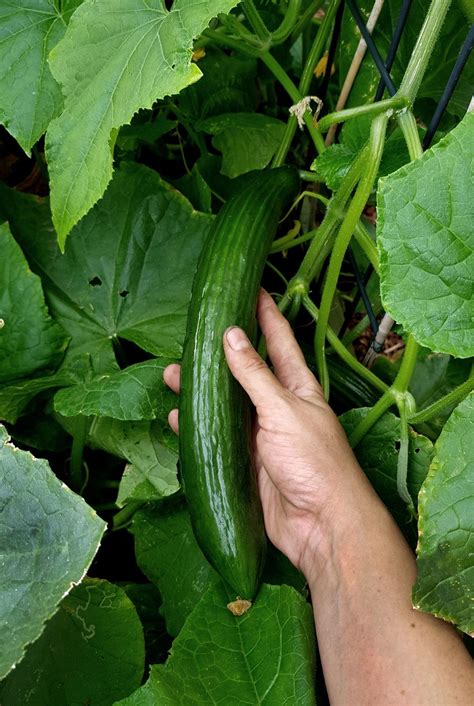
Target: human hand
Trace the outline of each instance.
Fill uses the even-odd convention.
[[[305,561],[312,562],[329,524],[333,522],[346,497],[352,503],[362,484],[366,491],[368,484],[355,458],[339,421],[325,400],[320,385],[308,368],[289,324],[279,311],[270,295],[262,290],[258,301],[257,316],[266,341],[268,353],[274,369],[274,374],[257,353],[243,331],[235,326],[226,330],[223,342],[227,362],[232,373],[247,392],[256,409],[254,429],[254,457],[267,534],[274,545],[287,555],[293,564],[305,572]],[[165,381],[175,392],[179,392],[179,364],[166,367],[164,374]],[[178,433],[178,411],[173,409],[168,417],[171,427]]]

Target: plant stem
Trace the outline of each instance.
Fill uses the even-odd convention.
[[[395,391],[399,393],[405,393],[408,389],[409,384],[416,364],[419,347],[418,343],[414,339],[411,335],[409,335],[406,343],[405,350],[400,367],[399,371],[393,383],[392,388]]]
[[[321,181],[320,177],[315,171],[299,170],[299,175],[302,181],[311,182],[315,182],[317,183]]]
[[[275,241],[274,242],[269,252],[272,254],[288,250],[312,239],[318,235],[319,229],[317,228],[312,230],[301,236],[294,238],[289,238],[287,235]]]
[[[265,42],[269,42],[271,35],[254,4],[253,0],[242,0],[242,6],[246,16],[253,30],[260,39]]]
[[[410,158],[412,160],[418,159],[423,154],[423,150],[415,120],[412,112],[408,110],[398,114],[397,119],[405,140]]]
[[[276,59],[267,51],[262,51],[260,54],[260,58],[275,77],[280,83],[294,103],[298,103],[301,99],[301,95],[297,87],[290,78],[286,72]]]
[[[285,15],[281,23],[277,29],[271,33],[272,44],[275,45],[284,42],[293,30],[300,14],[301,4],[301,0],[288,0],[288,3]]]
[[[259,58],[261,53],[259,49],[246,43],[244,40],[232,37],[220,31],[209,29],[203,31],[203,36],[211,40],[216,44],[233,49],[234,50],[245,54],[254,58]]]
[[[369,318],[366,314],[353,328],[347,331],[342,338],[342,342],[345,347],[350,346],[354,340],[358,338],[362,333],[370,324]]]
[[[361,151],[352,164],[341,184],[339,189],[330,201],[324,218],[318,230],[320,238],[312,242],[295,276],[292,281],[302,284],[308,288],[311,282],[319,272],[332,247],[332,235],[337,225],[343,217],[343,210],[358,180],[367,159],[367,150],[365,146]]]
[[[260,52],[260,58],[286,91],[294,104],[299,103],[302,98],[302,94],[276,59],[267,51]],[[318,129],[313,123],[313,118],[307,111],[304,116],[304,120],[318,154],[325,150],[324,140]],[[272,166],[280,166],[274,162]]]
[[[86,416],[81,416],[77,418],[75,431],[72,443],[70,461],[70,478],[71,488],[77,492],[83,489],[83,466],[84,462],[83,458],[85,445],[90,427],[90,419]]]
[[[407,98],[412,104],[416,97],[430,58],[452,0],[432,0],[419,35],[403,78],[397,95],[401,95]]]
[[[362,115],[377,115],[382,112],[390,110],[398,110],[409,106],[408,100],[402,96],[395,96],[395,97],[380,101],[376,103],[369,104],[330,113],[323,117],[318,123],[319,130],[324,133],[328,130],[330,126],[356,118]]]
[[[382,396],[374,406],[369,411],[362,421],[358,424],[349,437],[349,443],[354,450],[357,446],[367,433],[378,420],[394,403],[394,399],[389,388]]]
[[[343,259],[353,233],[371,192],[378,170],[383,150],[387,119],[387,115],[383,114],[376,117],[372,123],[369,145],[368,164],[364,165],[366,170],[361,178],[355,194],[348,209],[333,248],[321,300],[320,314],[315,337],[315,349],[316,363],[321,384],[327,399],[329,392],[329,380],[325,357],[325,346],[326,330]]]
[[[299,85],[299,92],[302,97],[306,96],[310,88],[314,70],[324,51],[326,44],[340,0],[331,0],[322,23],[318,29],[304,66]],[[286,158],[296,131],[297,123],[295,116],[290,116],[288,120],[283,138],[273,160],[272,165],[275,167],[280,166],[284,163]],[[324,144],[319,144],[319,149],[315,143],[318,153],[324,150]],[[324,143],[324,141],[321,136],[321,142]]]
[[[321,0],[312,0],[306,9],[301,14],[293,29],[292,34],[292,41],[294,42],[298,36],[305,28],[308,23],[311,22],[315,14],[319,7],[323,4]]]
[[[377,274],[379,273],[380,269],[378,254],[376,246],[366,229],[361,220],[359,220],[354,231],[354,236],[356,241],[361,248]]]
[[[410,334],[407,341],[404,355],[396,378],[392,385],[354,430],[350,438],[351,444],[354,448],[382,415],[393,403],[397,404],[401,419],[403,414],[406,414],[408,401],[409,398],[414,404],[413,398],[407,391],[410,380],[416,363],[418,350],[419,346]]]
[[[400,445],[397,462],[397,490],[401,499],[406,502],[411,513],[414,513],[414,504],[409,492],[407,484],[408,464],[409,442],[409,429],[408,425],[406,404],[405,400],[400,400],[397,406],[400,414]]]
[[[144,501],[132,501],[114,515],[113,520],[113,526],[112,531],[116,531],[124,529],[131,524],[134,514],[145,504]]]
[[[377,389],[383,393],[388,390],[388,385],[384,382],[368,369],[365,367],[347,350],[331,327],[328,326],[326,332],[328,341],[336,354],[353,370],[361,377],[365,379]],[[303,296],[303,305],[316,323],[318,322],[319,312],[316,306],[308,296]]]
[[[439,399],[424,409],[410,416],[409,421],[411,425],[416,425],[427,421],[441,412],[444,408],[460,403],[474,388],[474,376],[471,372],[471,376],[463,383],[456,388]]]

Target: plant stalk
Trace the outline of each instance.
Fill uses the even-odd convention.
[[[284,42],[292,32],[295,26],[299,16],[301,7],[301,0],[288,0],[288,3],[285,15],[279,27],[271,33],[271,39],[273,46]]]
[[[409,107],[410,104],[406,98],[402,96],[396,96],[391,98],[374,103],[338,111],[328,114],[318,121],[318,127],[320,132],[324,133],[332,126],[358,117],[362,115],[377,115],[383,112],[391,110],[398,110]]]
[[[410,425],[415,425],[423,423],[436,416],[445,408],[460,403],[474,388],[474,375],[471,373],[470,377],[463,383],[456,388],[439,399],[424,409],[410,416],[409,421]]]
[[[254,0],[242,0],[242,6],[245,14],[252,28],[257,36],[264,42],[269,42],[271,38],[271,34],[264,23],[253,1]]]
[[[331,327],[328,325],[326,333],[328,342],[338,356],[353,370],[360,376],[381,392],[384,393],[389,389],[387,384],[384,382],[368,369],[364,366],[347,350]],[[319,312],[316,306],[307,295],[303,297],[303,305],[316,323],[318,322]]]
[[[332,251],[331,256],[321,300],[320,314],[315,337],[315,352],[317,369],[326,398],[329,396],[329,380],[325,357],[325,348],[326,330],[334,296],[344,256],[359,219],[370,195],[378,171],[383,150],[386,127],[388,119],[384,113],[375,118],[372,124],[369,145],[369,157],[368,162],[365,166],[366,170],[361,178],[355,194],[347,211]]]
[[[322,23],[318,29],[304,66],[299,85],[299,93],[303,98],[307,95],[311,85],[315,67],[323,54],[330,31],[339,5],[341,0],[331,0]],[[273,160],[272,165],[276,167],[284,164],[297,128],[297,122],[295,116],[290,116],[287,122],[286,129],[282,140]],[[325,148],[324,141],[321,136],[322,145],[318,143],[320,148],[315,144],[318,153],[322,152]]]
[[[423,24],[406,70],[397,94],[406,97],[412,104],[415,99],[422,81],[432,53],[442,27],[451,2],[451,0],[432,0]]]

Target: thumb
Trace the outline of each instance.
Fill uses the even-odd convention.
[[[268,403],[270,397],[280,396],[283,390],[282,386],[256,351],[245,333],[242,329],[234,326],[229,328],[225,331],[223,339],[225,356],[230,370],[236,379],[246,391],[256,408],[264,402]]]

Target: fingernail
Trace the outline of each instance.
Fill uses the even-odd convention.
[[[250,347],[250,342],[243,330],[237,327],[230,327],[225,333],[227,341],[229,345],[233,350],[238,351],[245,349]]]

